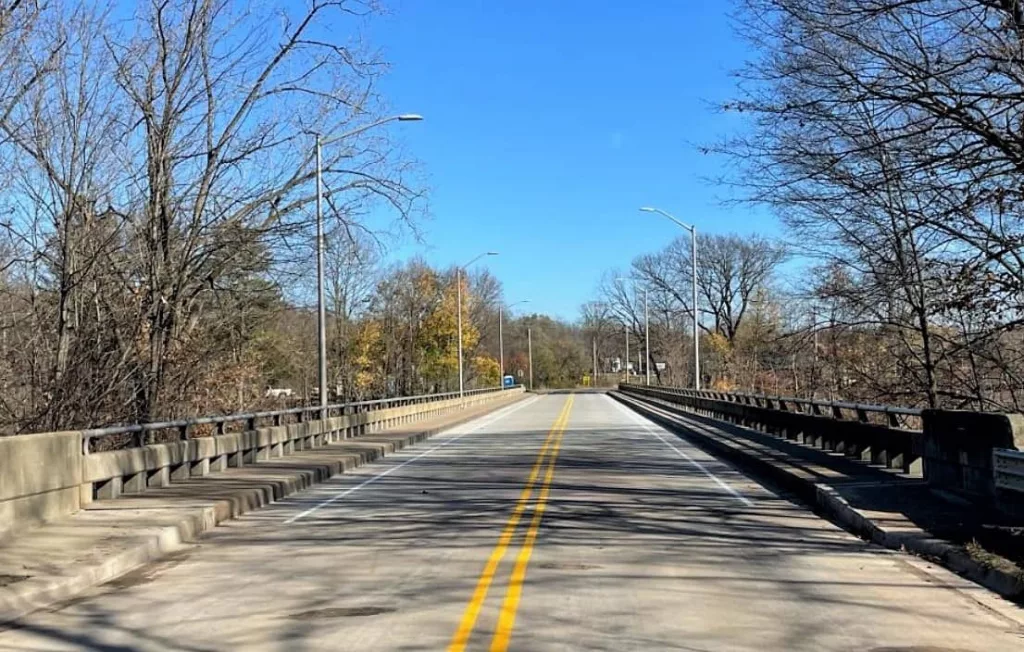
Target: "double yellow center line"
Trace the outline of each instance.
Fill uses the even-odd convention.
[[[570,394],[543,444],[513,511],[506,524],[481,574],[455,634],[448,648],[449,652],[461,652],[465,650],[490,587],[533,494],[538,478],[542,479],[532,518],[523,543],[516,560],[499,615],[498,623],[491,642],[490,651],[503,652],[508,649],[530,557],[538,533],[548,497],[558,454],[574,400]]]

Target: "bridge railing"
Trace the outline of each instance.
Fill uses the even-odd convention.
[[[793,441],[916,475],[921,474],[930,486],[958,493],[996,506],[1004,512],[1024,517],[1024,503],[1019,499],[1024,487],[1024,414],[937,409],[921,409],[747,394],[624,384],[619,387],[624,394],[768,433]]]
[[[909,473],[920,474],[923,451],[922,424],[922,410],[891,406],[823,401],[788,397],[694,390],[622,383],[620,392],[659,400],[682,407],[691,412],[741,425],[797,442]]]
[[[219,435],[242,431],[249,431],[266,426],[280,426],[295,423],[302,423],[326,417],[344,416],[372,411],[443,401],[459,397],[459,392],[440,393],[331,404],[325,408],[315,405],[280,410],[212,416],[90,429],[82,431],[84,454],[98,450],[119,450],[127,448],[140,448],[153,443],[163,443],[188,440],[196,436]],[[464,391],[465,397],[502,391],[501,387],[468,390]]]
[[[838,420],[855,421],[885,425],[903,430],[921,430],[923,409],[896,406],[820,400],[776,395],[725,392],[656,386],[660,390],[686,396],[724,401],[767,408],[833,418]],[[645,387],[630,382],[629,387]]]
[[[334,442],[432,417],[453,413],[487,403],[514,400],[523,394],[523,388],[469,390],[461,396],[456,392],[328,405],[323,416],[319,406],[178,420],[77,431],[28,434],[0,438],[0,539],[7,533],[72,513],[95,500],[110,499],[261,461],[316,448]]]
[[[1024,452],[1010,449],[994,449],[993,454],[993,464],[995,471],[995,485],[997,490],[1010,491],[1024,493]]]

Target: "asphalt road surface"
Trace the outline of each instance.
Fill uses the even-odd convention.
[[[872,547],[755,482],[601,394],[535,396],[216,529],[194,546],[56,608],[27,617],[18,627],[0,631],[0,650],[603,650],[737,650],[923,652],[1024,650],[1020,610],[922,560]]]

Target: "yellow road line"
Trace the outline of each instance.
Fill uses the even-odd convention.
[[[448,652],[461,652],[465,649],[498,567],[507,550],[528,503],[550,446],[557,438],[568,417],[572,402],[571,394],[556,419],[541,448],[512,514],[501,534],[496,545],[487,561],[455,634],[448,648]]]
[[[568,418],[565,423],[548,456],[546,471],[529,529],[522,547],[518,555],[501,609],[497,627],[492,639],[490,652],[505,652],[509,646],[528,566],[535,541],[537,537],[547,502],[561,444]],[[572,400],[570,395],[570,410]]]

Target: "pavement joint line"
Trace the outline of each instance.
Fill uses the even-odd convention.
[[[650,423],[641,416],[610,397],[605,398],[610,401],[620,410],[630,417],[636,424],[641,426],[648,433],[655,437],[702,472],[719,486],[747,507],[755,507],[754,502],[720,479],[697,460],[676,446],[651,427]]]
[[[519,522],[533,494],[534,486],[546,459],[552,443],[568,420],[572,402],[571,393],[554,422],[538,453],[536,460],[512,512],[481,572],[473,592],[450,644],[447,652],[463,652],[466,648],[480,612],[486,599],[491,583],[518,527]]]
[[[290,525],[338,501],[412,463],[419,460],[454,442],[482,428],[490,425],[525,407],[534,403],[538,399],[534,398],[503,409],[497,416],[474,428],[461,433],[456,436],[399,464],[388,468],[357,485],[344,490],[308,509],[283,521],[283,525]]]
[[[561,445],[570,419],[574,397],[570,394],[567,410],[558,435],[548,455],[546,471],[534,509],[533,516],[525,538],[515,563],[501,608],[497,628],[493,635],[490,650],[494,652],[506,652],[509,647],[528,566],[546,507]]]

